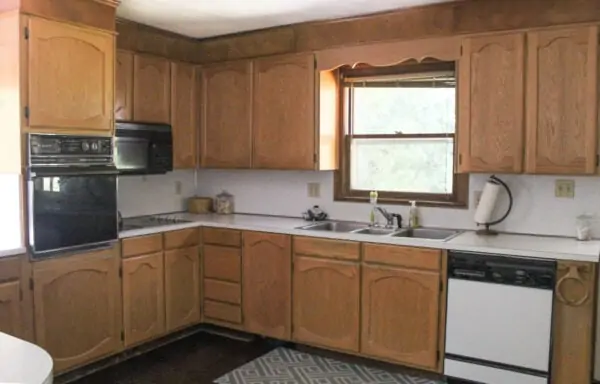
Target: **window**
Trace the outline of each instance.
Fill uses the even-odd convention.
[[[2,234],[0,237],[0,250],[7,250],[19,248],[23,246],[23,241],[21,219],[21,180],[19,175],[9,174],[0,174],[0,184],[3,188],[0,188],[0,216],[2,219],[0,222],[0,230]]]
[[[405,203],[413,199],[422,204],[460,206],[466,205],[468,186],[468,175],[455,175],[456,87],[454,62],[434,62],[436,63],[407,64],[391,67],[379,67],[343,68],[340,73],[343,96],[343,138],[340,170],[336,175],[336,200],[367,201],[369,191],[377,190],[383,203]]]

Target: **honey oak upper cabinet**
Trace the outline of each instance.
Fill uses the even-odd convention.
[[[129,258],[122,260],[123,277],[124,341],[126,346],[134,345],[154,338],[161,335],[165,332],[164,268],[162,251],[156,253]]]
[[[124,51],[117,51],[116,61],[115,94],[115,119],[128,121],[132,119],[133,113],[133,65],[134,57],[133,53]]]
[[[358,352],[359,346],[359,331],[360,299],[359,295],[360,275],[358,263],[315,259],[307,257],[294,257],[293,294],[293,339],[299,342],[332,348],[337,350]]]
[[[6,333],[17,337],[21,336],[22,331],[21,328],[22,323],[21,316],[20,287],[20,281],[15,281],[0,283],[0,332]]]
[[[114,118],[113,103],[114,93],[115,38],[113,34],[33,17],[29,17],[28,24],[28,100],[29,116],[27,127],[30,131],[65,133],[88,133],[109,135],[113,132]]]
[[[133,83],[133,120],[141,122],[166,123],[171,123],[171,86],[170,63],[167,59],[141,54],[135,54],[134,58]]]
[[[173,142],[173,168],[178,169],[195,168],[197,161],[197,133],[198,127],[197,122],[195,72],[195,66],[190,64],[178,63],[171,63],[171,119]]]
[[[251,232],[244,232],[244,238],[242,282],[243,280],[243,304],[244,322],[246,331],[278,339],[290,339],[291,335],[291,237],[286,235]]]
[[[387,267],[363,266],[362,279],[362,318],[361,353],[404,364],[431,370],[436,369],[438,361],[439,290],[440,274],[436,272]]]
[[[200,322],[200,267],[199,250],[197,246],[177,249],[165,251],[165,286],[166,308],[166,322],[168,331],[172,331],[182,327]]]
[[[528,33],[527,108],[526,137],[526,172],[541,174],[591,174],[596,172],[597,138],[597,116],[598,26],[586,26],[573,28],[532,32]]]
[[[46,350],[53,358],[56,371],[61,371],[90,362],[104,356],[117,352],[122,349],[121,333],[122,329],[122,316],[121,285],[119,275],[119,259],[115,249],[109,249],[33,263],[33,285],[36,343]]]
[[[467,38],[463,41],[462,57],[459,62],[459,98],[459,113],[458,136],[459,160],[458,168],[460,172],[489,172],[518,173],[522,172],[524,136],[524,34],[495,35]]]
[[[201,154],[201,166],[208,168],[250,168],[252,159],[252,61],[247,61],[225,63],[203,67],[202,72],[202,108],[201,119],[202,123]]]

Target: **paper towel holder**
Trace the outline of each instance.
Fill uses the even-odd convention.
[[[512,210],[513,204],[513,196],[510,189],[505,182],[504,182],[493,174],[487,181],[501,186],[502,186],[507,193],[509,199],[509,203],[508,207],[506,211],[499,219],[492,221],[484,223],[477,223],[478,226],[482,224],[486,228],[477,230],[476,233],[477,235],[490,236],[498,235],[498,232],[490,229],[490,226],[499,224],[506,219]]]

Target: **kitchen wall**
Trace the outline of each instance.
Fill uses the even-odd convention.
[[[118,204],[121,214],[126,217],[181,211],[186,209],[186,199],[194,194],[195,185],[194,181],[195,173],[193,170],[183,170],[168,173],[164,175],[132,176],[119,177],[118,186]]]
[[[332,218],[338,219],[368,221],[370,208],[368,204],[333,202],[333,172],[270,171],[248,170],[232,171],[202,170],[198,172],[198,195],[213,196],[225,189],[235,196],[235,212],[296,216],[309,207],[316,204],[328,212]],[[513,211],[506,221],[496,227],[502,231],[548,235],[574,236],[575,218],[578,214],[587,213],[594,214],[598,220],[594,220],[594,236],[600,238],[600,177],[575,177],[575,198],[554,198],[554,184],[556,177],[548,176],[510,175],[499,175],[512,189],[514,197]],[[467,209],[420,208],[423,226],[469,229],[476,229],[473,219],[475,208],[471,197],[471,206]],[[470,175],[470,196],[482,189],[489,175]],[[310,181],[320,183],[320,198],[307,198],[307,185]],[[408,206],[386,206],[390,210],[408,216]],[[507,201],[499,201],[497,211],[503,211]]]

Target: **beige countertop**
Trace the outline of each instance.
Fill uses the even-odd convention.
[[[228,215],[180,213],[165,215],[191,221],[189,223],[167,224],[167,225],[123,231],[119,233],[120,238],[132,237],[192,227],[204,226],[252,231],[257,231],[344,240],[416,247],[422,247],[470,252],[489,253],[501,255],[540,258],[547,259],[598,262],[600,254],[600,241],[592,241],[580,242],[573,238],[526,235],[502,234],[491,237],[483,237],[476,234],[472,231],[466,231],[447,241],[443,241],[362,234],[304,230],[297,228],[310,223],[300,219],[268,216],[240,214]]]

